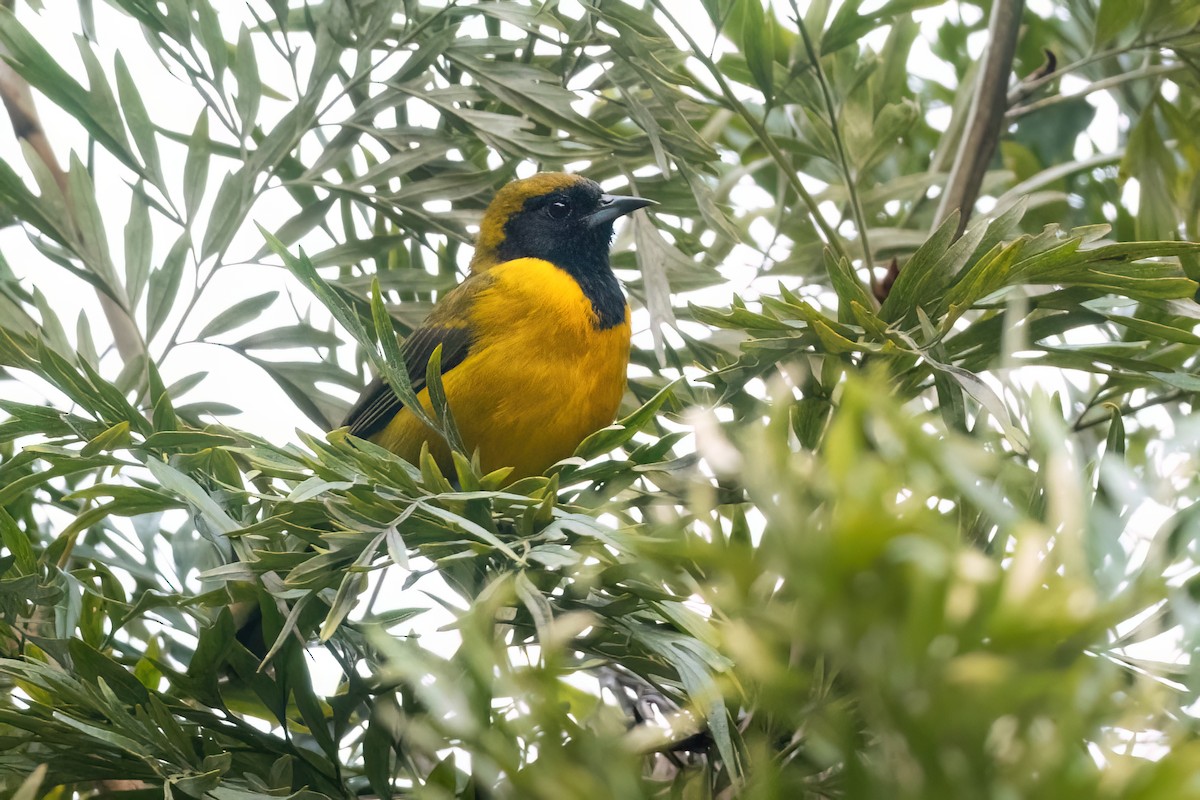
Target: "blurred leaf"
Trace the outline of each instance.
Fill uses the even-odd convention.
[[[36,800],[39,796],[39,790],[47,774],[48,764],[40,764],[28,776],[12,796],[12,800]]]
[[[1099,49],[1110,42],[1143,14],[1144,0],[1099,0],[1099,9],[1096,20],[1095,34],[1092,45],[1094,50]]]
[[[762,91],[767,104],[771,104],[773,97],[773,39],[772,30],[774,18],[772,13],[765,12],[758,0],[751,0],[743,4],[742,25],[741,33],[748,66],[754,78],[758,88]]]
[[[916,10],[931,7],[939,4],[934,0],[889,0],[865,16],[858,13],[859,3],[843,3],[826,29],[820,43],[820,53],[830,54],[857,41],[866,33],[877,27],[880,21]]]

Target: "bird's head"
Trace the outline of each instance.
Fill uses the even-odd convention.
[[[519,258],[536,258],[548,261],[570,271],[607,268],[614,220],[654,202],[643,198],[605,194],[597,183],[580,176],[563,173],[540,173],[530,177],[511,182],[500,190],[488,207],[482,220],[471,265],[472,272],[482,272],[499,263]]]

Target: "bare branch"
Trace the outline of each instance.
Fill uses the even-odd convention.
[[[65,196],[68,190],[66,175],[56,160],[38,116],[30,88],[27,82],[17,74],[7,62],[0,61],[0,97],[9,115],[16,137],[26,142],[43,162]]]
[[[993,156],[1005,123],[1009,81],[1025,0],[995,0],[989,25],[989,42],[970,112],[966,133],[961,141],[934,223],[935,230],[956,208],[961,213],[958,234],[964,231],[969,220],[988,166]]]
[[[1147,66],[1130,72],[1126,72],[1093,82],[1078,91],[1067,94],[1056,94],[1031,103],[1020,105],[1007,112],[1006,118],[1010,121],[1053,105],[1081,98],[1093,93],[1110,89],[1129,83],[1152,77],[1171,74],[1189,69],[1188,65],[1183,63],[1172,63]]]

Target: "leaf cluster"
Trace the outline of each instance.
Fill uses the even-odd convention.
[[[347,798],[352,797],[1187,797],[1195,794],[1196,500],[1197,311],[1200,17],[1186,2],[1065,0],[1062,13],[1026,9],[1002,140],[964,234],[934,208],[968,121],[978,64],[971,51],[991,4],[698,2],[247,2],[237,23],[209,0],[80,2],[76,68],[34,32],[50,9],[0,10],[0,45],[16,76],[72,119],[88,148],[61,168],[31,144],[0,168],[0,208],[9,238],[0,265],[0,785],[19,797]],[[660,203],[615,243],[613,261],[654,333],[637,342],[623,415],[545,476],[509,483],[504,472],[480,474],[441,401],[428,422],[457,447],[453,475],[331,430],[371,367],[407,392],[396,343],[462,275],[474,224],[496,187],[531,169],[570,169]],[[194,354],[216,349],[259,369],[309,426],[285,442],[226,424],[248,397]],[[131,68],[136,59],[173,76],[178,98],[154,97]],[[69,321],[70,293],[35,270],[74,281],[97,299]],[[1126,123],[1112,143],[1093,125],[1098,96]],[[111,39],[118,25],[135,25],[145,42]],[[1049,47],[1058,67],[1040,75]]]

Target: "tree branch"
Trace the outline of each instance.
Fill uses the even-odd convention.
[[[64,197],[70,198],[67,175],[56,159],[37,111],[29,83],[6,62],[0,59],[0,99],[6,108],[16,137],[25,142],[44,165],[63,193]],[[129,312],[102,291],[97,290],[97,295],[122,361],[127,364],[145,352],[144,340]],[[4,0],[0,5],[11,8],[11,0]],[[0,56],[8,55],[6,48],[0,47]],[[68,202],[68,215],[72,206]]]
[[[959,236],[965,230],[978,196],[982,181],[1004,128],[1008,88],[1025,0],[995,0],[989,25],[989,37],[984,66],[980,74],[970,111],[967,130],[961,141],[935,219],[934,230],[955,210],[960,211]]]

